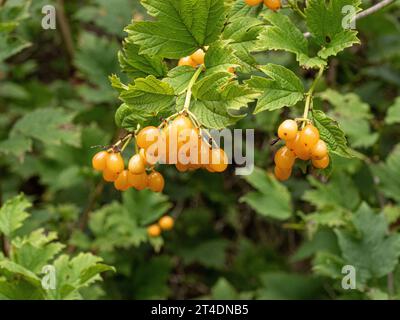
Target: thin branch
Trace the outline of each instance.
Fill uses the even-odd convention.
[[[384,0],[371,7],[362,11],[356,15],[356,20],[360,19],[369,15],[387,6],[395,1],[396,0]]]
[[[62,36],[70,59],[70,61],[72,61],[74,56],[74,44],[70,27],[68,19],[65,12],[64,0],[57,0],[57,17],[61,31]]]
[[[369,8],[362,11],[357,14],[356,13],[355,21],[356,21],[365,17],[376,12],[385,7],[389,5],[395,1],[396,0],[384,0],[380,2]],[[310,32],[306,32],[305,34],[304,32],[304,37],[308,38],[309,36],[310,38],[311,34]]]

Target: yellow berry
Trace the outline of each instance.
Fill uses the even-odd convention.
[[[164,230],[171,230],[173,228],[174,224],[174,219],[172,217],[168,216],[165,216],[161,218],[158,223],[161,229]]]

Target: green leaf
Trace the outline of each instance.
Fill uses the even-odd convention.
[[[229,45],[234,49],[234,53],[240,61],[241,71],[246,72],[252,71],[255,67],[256,61],[250,53],[250,52],[256,48],[258,37],[263,28],[260,20],[249,16],[241,15],[240,16],[232,17],[224,29],[222,36],[223,39],[229,41]]]
[[[316,278],[308,276],[304,276],[299,274],[292,274],[281,272],[268,272],[261,276],[262,287],[258,290],[257,295],[258,299],[281,300],[297,300],[314,298],[320,291],[322,284],[320,280]]]
[[[391,124],[400,123],[400,97],[397,97],[394,103],[391,107],[389,107],[386,118],[385,119],[385,123],[391,125]]]
[[[308,55],[308,43],[302,32],[298,29],[288,17],[282,14],[270,11],[264,15],[264,16],[267,21],[271,23],[271,25],[266,27],[260,34],[257,49],[258,51],[271,50],[284,50],[295,54],[296,58],[300,65],[306,68],[319,68],[327,64],[325,61],[317,57],[311,58]]]
[[[234,113],[242,108],[247,108],[248,103],[254,100],[258,95],[255,90],[244,85],[239,85],[237,81],[225,82],[232,75],[226,72],[217,72],[200,80],[193,88],[193,94],[194,98],[190,109],[198,118],[201,123],[208,128],[221,129],[234,124],[241,119],[244,115]]]
[[[400,178],[399,174],[400,166],[400,144],[398,144],[391,153],[388,157],[384,163],[382,162],[376,165],[371,166],[373,173],[380,179],[377,181],[381,192],[385,194],[389,198],[393,199],[400,203]]]
[[[28,236],[21,238],[17,238],[13,240],[12,244],[15,249],[13,250],[12,257],[13,261],[30,270],[36,273],[40,273],[43,267],[59,253],[66,245],[57,242],[53,242],[57,237],[56,233],[52,232],[45,234],[44,229],[37,229]]]
[[[225,264],[227,245],[228,247],[228,241],[224,239],[212,239],[201,242],[194,246],[182,246],[176,249],[178,255],[181,256],[185,264],[189,264],[197,262],[205,266],[210,268],[221,269]]]
[[[14,135],[19,134],[39,140],[46,144],[59,145],[63,143],[70,145],[79,147],[81,139],[80,136],[80,129],[73,124],[72,122],[75,117],[74,113],[67,112],[63,109],[55,108],[41,108],[26,114],[20,119],[17,122],[14,126],[11,133],[11,137]]]
[[[360,0],[333,0],[328,2],[321,0],[309,0],[305,10],[307,25],[313,38],[322,48],[318,53],[321,58],[326,59],[330,56],[336,54],[346,48],[360,42],[357,37],[357,31],[346,29],[342,25],[345,17],[342,11],[345,6],[352,6],[357,11],[359,10]]]
[[[7,201],[0,209],[0,230],[6,237],[10,237],[13,233],[15,231],[21,227],[23,223],[29,216],[25,209],[31,208],[31,203],[22,195],[18,196],[13,198]]]
[[[116,58],[119,49],[119,45],[115,40],[105,37],[101,37],[89,32],[83,32],[79,38],[79,42],[78,49],[75,55],[74,63],[77,68],[93,86],[84,85],[78,86],[80,95],[86,100],[97,102],[108,102],[115,101],[116,97],[115,91],[109,86],[108,76],[117,72],[118,68],[118,62]]]
[[[317,127],[320,133],[321,139],[326,142],[330,151],[342,157],[351,158],[352,155],[347,145],[347,140],[344,133],[338,125],[337,122],[330,118],[323,112],[319,110],[313,110],[312,114],[315,126]]]
[[[362,147],[369,147],[377,141],[378,137],[378,133],[372,133],[369,122],[373,117],[370,111],[370,106],[362,101],[359,96],[353,93],[343,94],[333,90],[329,89],[319,94],[321,98],[328,101],[334,108],[333,112],[330,113],[334,118],[338,120],[341,126],[349,138],[350,145],[355,148]]]
[[[30,152],[32,149],[32,140],[28,138],[21,135],[15,135],[5,140],[0,142],[0,153],[7,154],[5,155],[11,154],[17,157],[22,157],[26,152]]]
[[[335,172],[328,183],[324,184],[314,178],[310,178],[309,180],[311,184],[315,189],[304,191],[303,200],[310,202],[320,210],[329,209],[344,208],[352,211],[356,209],[361,201],[358,189],[349,175],[339,172]]]
[[[212,44],[207,51],[205,58],[205,68],[206,66],[205,74],[206,76],[218,72],[225,72],[231,67],[238,67],[239,60],[234,54],[232,47],[228,46],[228,41],[223,42],[219,41]]]
[[[171,203],[168,202],[168,198],[164,195],[157,193],[152,192],[149,190],[142,191],[138,191],[131,189],[123,194],[123,201],[125,209],[129,213],[132,218],[136,220],[139,225],[144,227],[150,224],[154,223],[158,221],[160,217],[167,214],[169,209],[171,208]]]
[[[167,68],[162,58],[155,56],[143,55],[139,54],[139,46],[132,43],[128,40],[129,41],[124,42],[122,51],[120,51],[118,56],[121,67],[123,72],[127,73],[130,77],[134,79],[149,76],[147,75],[152,75],[157,78],[161,78],[165,76],[167,72]]]
[[[224,23],[224,0],[204,0],[200,1],[196,0],[175,1],[167,0],[142,0],[142,4],[146,7],[148,13],[156,18],[155,22],[146,21],[134,23],[126,28],[130,40],[141,47],[140,54],[158,55],[167,58],[176,59],[189,55],[198,49],[209,44],[218,39]]]
[[[282,66],[274,64],[268,64],[259,68],[271,79],[259,77],[254,77],[246,82],[249,86],[264,92],[259,98],[254,112],[255,114],[267,110],[272,111],[287,106],[294,106],[299,101],[303,99],[304,91],[304,87],[300,79],[290,70]]]
[[[375,214],[367,204],[363,203],[353,217],[353,224],[358,234],[353,234],[347,231],[341,230],[336,231],[339,243],[343,256],[347,263],[355,267],[357,271],[357,285],[363,285],[369,278],[379,278],[386,275],[393,270],[398,263],[398,259],[400,255],[400,234],[388,234],[388,226],[383,214]]]
[[[225,278],[219,278],[215,285],[212,287],[211,292],[212,298],[216,300],[235,300],[239,298],[238,292],[236,290],[232,285],[232,284],[228,282]]]
[[[79,289],[87,286],[101,279],[100,274],[102,271],[114,270],[113,268],[107,267],[102,264],[102,259],[89,253],[81,253],[71,259],[66,255],[62,255],[55,260],[54,264],[56,275],[56,290],[50,290],[46,293],[53,299],[67,299],[67,300],[80,298]]]
[[[357,37],[357,32],[355,31],[344,30],[339,33],[337,33],[329,43],[323,48],[318,52],[318,56],[322,58],[322,59],[326,59],[331,56],[335,56],[346,48],[353,46],[355,44],[359,44],[361,43],[359,39]]]
[[[20,265],[14,262],[7,259],[8,260],[4,260],[0,261],[0,273],[5,273],[3,272],[9,273],[13,276],[19,276],[31,284],[36,287],[41,287],[41,280],[36,274]]]
[[[173,88],[168,83],[160,81],[153,76],[147,76],[149,77],[136,79],[133,85],[129,85],[129,89],[123,92],[120,97],[122,101],[134,109],[140,111],[156,114],[164,110],[170,109],[174,101],[175,95]]]
[[[170,290],[168,282],[173,266],[171,259],[167,256],[157,256],[150,259],[141,260],[132,271],[132,282],[128,284],[132,287],[132,291],[134,295],[133,299],[164,299],[168,297]]]
[[[189,66],[179,66],[177,67],[172,69],[168,72],[168,76],[163,80],[167,83],[172,87],[173,87],[176,94],[180,94],[186,90],[189,83],[196,71],[193,67]]]
[[[254,172],[250,175],[243,178],[258,191],[256,192],[250,192],[240,198],[240,202],[244,202],[246,203],[262,216],[279,220],[285,220],[290,218],[292,214],[291,195],[285,186],[277,181],[272,175],[267,174],[265,171],[259,168],[255,168]]]

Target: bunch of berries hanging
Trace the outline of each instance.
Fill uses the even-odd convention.
[[[295,120],[286,120],[279,126],[278,133],[279,138],[287,144],[282,147],[276,152],[274,160],[275,162],[275,167],[274,172],[277,179],[281,181],[287,180],[291,175],[296,159],[307,161],[311,160],[313,166],[318,169],[326,169],[329,165],[330,161],[328,149],[326,143],[320,139],[320,134],[317,128],[310,123],[306,125],[299,131],[298,124]]]

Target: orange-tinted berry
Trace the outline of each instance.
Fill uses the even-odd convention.
[[[148,186],[148,176],[145,172],[141,174],[138,174],[136,175],[129,172],[128,177],[128,181],[131,186],[136,189],[140,191],[146,189]]]
[[[313,166],[318,169],[324,169],[328,167],[330,162],[330,159],[328,155],[327,155],[320,160],[314,159],[312,161]]]
[[[320,135],[318,129],[314,126],[308,123],[300,133],[300,135],[299,142],[305,146],[305,147],[312,148],[316,145],[320,138]]]
[[[288,180],[291,175],[292,171],[292,168],[287,169],[281,168],[277,166],[275,166],[274,171],[275,177],[280,181],[284,181]]]
[[[149,237],[157,237],[161,235],[161,229],[159,225],[155,224],[153,225],[152,225],[147,228],[147,232]]]
[[[194,128],[194,126],[192,122],[188,117],[183,115],[179,115],[173,120],[170,126],[170,129],[175,130],[176,130],[177,134],[179,135],[182,131],[192,129]]]
[[[157,128],[153,126],[149,126],[144,128],[143,128],[138,134],[136,138],[136,142],[139,148],[143,148],[146,149],[152,145],[153,144],[157,142],[160,136],[160,130]]]
[[[310,159],[311,157],[311,148],[305,146],[299,142],[299,140],[298,139],[296,143],[294,143],[294,151],[293,151],[298,158],[304,161],[306,161]]]
[[[187,172],[189,168],[187,165],[182,164],[178,162],[175,166],[176,166],[176,168],[178,171],[184,173],[182,172]]]
[[[162,230],[167,230],[165,231],[171,230],[174,226],[174,219],[170,216],[164,216],[159,220],[158,224]]]
[[[145,161],[141,155],[139,154],[134,154],[129,161],[128,167],[129,171],[133,174],[140,174],[144,172],[145,172]]]
[[[112,182],[116,181],[119,175],[120,174],[116,173],[110,171],[106,168],[103,172],[103,179],[107,182]]]
[[[194,62],[190,56],[186,57],[184,57],[179,60],[178,65],[179,66],[187,66],[196,67],[196,63]]]
[[[260,4],[264,1],[262,0],[245,0],[245,3],[250,6],[255,6]]]
[[[164,188],[165,184],[165,182],[163,177],[159,172],[153,171],[148,177],[148,185],[150,189],[154,192],[162,192]]]
[[[215,148],[211,150],[210,157],[210,163],[208,164],[208,168],[218,173],[223,172],[227,169],[228,165],[228,157],[224,150],[220,148]]]
[[[288,141],[295,139],[297,135],[298,131],[298,127],[296,121],[292,120],[286,120],[279,126],[278,130],[278,134],[279,138],[283,140]]]
[[[299,141],[300,136],[299,131],[296,135],[296,137],[294,139],[285,141],[286,142],[286,146],[292,151],[294,152],[295,146],[296,145],[300,142]]]
[[[279,0],[264,0],[264,2],[265,6],[266,6],[271,10],[276,11],[281,8],[281,1]]]
[[[198,65],[204,64],[205,56],[205,52],[201,49],[199,49],[190,56],[193,62]]]
[[[102,171],[106,169],[107,160],[109,153],[105,151],[100,151],[93,157],[92,161],[92,165],[94,169],[98,171]]]
[[[120,153],[110,153],[108,157],[107,158],[106,165],[108,170],[114,173],[119,173],[123,171],[124,169],[124,161]]]
[[[128,172],[126,169],[119,174],[117,179],[115,180],[114,185],[117,190],[123,191],[127,190],[130,186],[128,179]]]
[[[285,146],[281,148],[276,152],[274,160],[276,165],[281,168],[288,169],[292,168],[294,164],[296,156],[290,149]]]
[[[326,156],[327,156],[328,153],[328,149],[326,144],[323,140],[319,140],[315,146],[311,149],[311,156],[313,159],[320,160]]]

